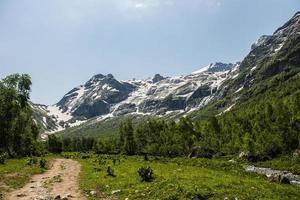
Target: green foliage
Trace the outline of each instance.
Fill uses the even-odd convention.
[[[154,118],[147,118],[149,119],[138,124],[134,131],[134,136],[137,147],[137,154],[145,154],[165,156],[171,157],[187,155],[189,154],[192,147],[199,141],[200,137],[200,133],[195,130],[194,123],[188,118],[182,118],[177,124],[173,121],[167,121],[162,119]]]
[[[0,164],[3,165],[4,165],[7,157],[7,154],[6,153],[2,153],[1,155],[0,153]]]
[[[46,159],[42,158],[42,160],[41,158],[39,162],[40,168],[41,168],[45,169],[46,167],[47,162]]]
[[[65,137],[61,140],[62,142],[62,150],[65,152],[76,152],[74,151],[81,152],[85,152],[93,150],[95,150],[97,143],[96,145],[96,140],[95,138],[87,137],[80,137],[82,138],[76,137],[71,138],[67,137]]]
[[[31,81],[29,76],[25,74],[25,75],[14,74],[14,75],[9,76],[0,81],[0,150],[8,153],[10,157],[17,156],[28,156],[35,155],[36,151],[37,142],[36,141],[39,134],[39,130],[32,118],[32,110],[29,104],[29,96],[31,84]]]
[[[114,171],[112,167],[110,166],[108,166],[107,171],[107,176],[116,177],[116,174],[115,176]]]
[[[30,165],[34,165],[38,163],[38,159],[35,157],[30,157],[27,161],[27,165],[32,166]]]
[[[97,139],[108,140],[112,140],[119,139],[119,128],[122,123],[127,119],[127,116],[114,116],[113,118],[102,121],[98,123],[85,123],[77,127],[71,127],[62,131],[57,133],[57,135],[61,135],[63,137],[67,137],[72,138],[77,137],[81,138],[82,137],[91,137]],[[134,115],[130,117],[132,120],[133,126],[147,118],[147,116],[135,115]]]
[[[151,182],[154,178],[154,173],[152,169],[150,168],[152,167],[142,167],[138,169],[138,173],[141,178],[141,181],[144,182],[144,181],[147,182]]]
[[[128,118],[126,121],[121,124],[119,129],[120,139],[120,146],[122,147],[122,151],[128,155],[134,155],[136,152],[136,144],[134,138],[134,131],[132,123],[132,120]]]
[[[54,135],[49,135],[48,138],[48,150],[53,153],[61,153],[63,150],[63,144],[61,140],[61,139]]]

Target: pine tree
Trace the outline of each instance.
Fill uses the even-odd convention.
[[[122,139],[121,139],[123,142],[123,151],[128,155],[134,155],[136,152],[136,146],[134,138],[134,131],[131,119],[127,119],[124,123],[121,124],[120,129],[120,135]]]

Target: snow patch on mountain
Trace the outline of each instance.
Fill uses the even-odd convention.
[[[208,70],[209,68],[212,64],[209,65],[200,69],[196,71],[192,72],[192,74],[197,74],[202,73]]]
[[[52,105],[54,106],[49,106],[47,107],[48,111],[48,113],[50,116],[54,116],[58,121],[67,121],[71,119],[72,119],[72,115],[68,113],[62,112],[58,106],[56,105]]]

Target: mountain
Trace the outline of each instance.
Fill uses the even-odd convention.
[[[43,116],[42,124],[45,130],[50,132],[57,131],[73,126],[79,125],[91,119],[101,120],[110,117],[122,116],[127,114],[148,115],[154,114],[162,116],[174,111],[187,112],[204,106],[213,99],[215,94],[222,82],[230,78],[234,70],[236,70],[239,64],[233,64],[215,63],[209,65],[209,67],[185,76],[170,77],[166,77],[156,74],[153,79],[145,80],[136,80],[120,81],[116,79],[111,74],[105,75],[99,74],[94,76],[83,85],[78,86],[69,92],[56,104],[52,106],[48,106],[34,105],[38,113],[47,113],[47,116]],[[51,123],[55,122],[56,126],[49,126],[44,121],[49,118]]]
[[[270,36],[262,36],[257,42],[253,44],[250,52],[244,59],[239,66],[239,68],[233,78],[224,82],[217,95],[217,100],[222,100],[223,106],[231,107],[238,103],[248,101],[258,97],[259,94],[262,94],[271,89],[278,87],[283,79],[287,79],[295,75],[299,72],[299,54],[296,53],[299,45],[300,25],[300,12],[298,12],[285,24],[274,32],[274,34]]]
[[[118,81],[111,74],[105,75],[100,74],[93,77],[83,85],[75,88],[68,92],[56,105],[43,107],[52,122],[55,122],[56,126],[49,126],[53,129],[44,129],[49,132],[57,131],[74,126],[64,132],[85,134],[91,130],[100,134],[100,130],[104,127],[112,132],[117,128],[117,122],[124,116],[128,114],[139,116],[150,115],[165,117],[177,117],[189,115],[194,118],[201,118],[209,116],[220,115],[233,109],[233,110],[259,99],[267,92],[275,90],[286,81],[298,74],[299,70],[299,54],[298,48],[300,44],[300,13],[298,12],[285,24],[274,32],[274,34],[269,36],[264,35],[255,42],[251,47],[250,53],[239,63],[234,64],[216,63],[211,64],[203,68],[188,75],[173,77],[164,77],[158,74],[153,79],[143,80],[138,80]],[[81,126],[73,127],[81,124]]]

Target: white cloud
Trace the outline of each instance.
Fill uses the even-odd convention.
[[[157,8],[163,6],[173,6],[175,4],[174,0],[115,0],[116,3],[122,5],[124,5],[124,2],[127,2],[127,8],[134,8],[139,9],[144,8]],[[123,3],[120,2],[122,1]]]
[[[136,6],[134,7],[138,9],[141,8],[145,8],[147,6],[143,3],[138,3],[133,6]]]

